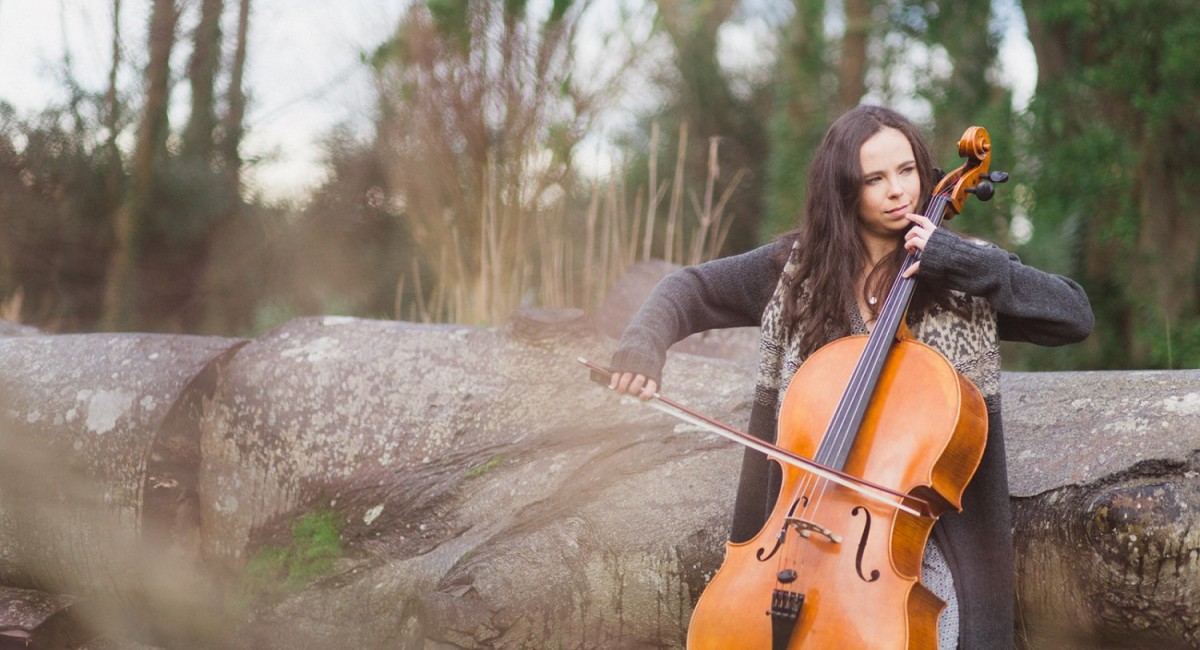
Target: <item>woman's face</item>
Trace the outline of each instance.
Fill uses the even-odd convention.
[[[911,144],[902,132],[894,128],[886,127],[865,141],[860,150],[863,179],[859,209],[863,237],[868,244],[876,242],[893,246],[911,224],[904,216],[916,211],[921,193],[920,177]]]

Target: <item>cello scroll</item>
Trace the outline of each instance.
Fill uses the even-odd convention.
[[[992,148],[990,137],[986,129],[979,126],[973,126],[968,128],[958,142],[959,157],[967,159],[961,166],[947,174],[934,189],[934,196],[942,195],[946,198],[950,212],[944,218],[948,220],[960,213],[967,194],[974,194],[980,201],[989,201],[994,194],[994,183],[1006,183],[1010,175],[1001,171],[989,171]]]

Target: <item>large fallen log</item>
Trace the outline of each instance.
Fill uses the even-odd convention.
[[[1019,634],[1023,647],[1072,649],[1127,648],[1183,649],[1200,647],[1200,370],[1165,372],[1103,372],[1006,375],[1003,379],[1018,580]]]
[[[290,599],[263,616],[252,638],[263,647],[288,647],[315,639],[362,647],[434,645],[450,647],[678,647],[694,597],[719,559],[739,453],[713,437],[688,432],[647,409],[619,406],[609,392],[587,381],[576,356],[604,358],[607,345],[567,322],[568,338],[524,320],[519,339],[495,330],[326,319],[298,320],[246,346],[226,369],[206,421],[204,442],[205,546],[211,557],[235,568],[258,546],[285,541],[296,513],[331,507],[339,513],[347,556],[346,573]],[[728,364],[694,357],[680,362],[672,374],[679,396],[710,412],[744,420],[744,381],[730,381]]]
[[[199,430],[202,402],[213,389],[215,362],[242,342],[222,338],[131,334],[41,336],[24,331],[19,338],[0,338],[0,585],[79,596],[85,605],[73,607],[71,616],[88,615],[99,632],[118,635],[144,626],[145,620],[173,621],[185,628],[204,617],[211,582],[198,566],[200,527],[196,480],[199,461]],[[28,599],[16,597],[9,609],[13,616]]]
[[[590,383],[576,356],[605,361],[612,346],[577,312],[525,312],[500,330],[330,318],[299,319],[251,342],[217,340],[209,356],[182,354],[171,412],[189,422],[177,444],[198,450],[192,477],[199,530],[194,552],[226,591],[216,609],[237,614],[208,632],[142,621],[159,641],[184,634],[244,647],[681,648],[690,609],[721,560],[741,451],[722,439],[699,432]],[[1200,376],[1191,371],[1167,373],[1078,373],[1006,374],[1004,401],[1016,520],[1021,637],[1029,648],[1196,647],[1198,625],[1196,492]],[[100,354],[112,335],[76,336],[0,340],[0,412],[5,442],[48,443],[58,466],[113,482],[114,508],[124,525],[146,528],[150,509],[124,506],[145,499],[150,452],[168,417],[138,410],[146,384],[122,371],[125,354]],[[36,522],[0,528],[0,549],[24,549],[6,561],[4,581],[25,586],[32,580],[45,589],[84,584],[141,602],[158,587],[145,580],[67,581],[71,571],[120,576],[129,570],[127,553],[95,550],[87,567],[70,560],[91,538],[67,541],[72,528],[24,518],[39,509],[38,493],[0,478],[0,520]],[[753,364],[673,353],[664,378],[665,392],[721,420],[743,427],[748,415]],[[127,409],[111,411],[112,431],[142,430],[122,472],[98,472],[74,444],[88,434],[78,394],[116,372],[118,385],[136,393]],[[25,533],[40,527],[65,537],[34,558],[66,553],[63,565],[23,557],[33,551]],[[69,369],[90,353],[95,367],[74,378]],[[335,544],[318,547],[323,527],[334,531]],[[28,434],[30,419],[47,427],[35,438]],[[301,561],[322,554],[327,563]]]

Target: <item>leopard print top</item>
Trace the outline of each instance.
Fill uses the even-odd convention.
[[[983,395],[989,411],[999,408],[1000,380],[1000,358],[996,314],[986,299],[952,291],[951,296],[966,318],[939,305],[932,308],[910,327],[915,337],[943,354],[958,371],[972,381]],[[785,281],[794,277],[797,270],[798,241],[793,248],[775,291],[762,316],[762,329],[755,397],[757,404],[770,409],[766,413],[777,413],[789,383],[805,359],[799,352],[803,324],[794,329],[786,327],[782,319],[782,306],[785,295]],[[853,334],[866,334],[867,330],[858,313],[857,306],[851,305]],[[801,300],[810,300],[810,293],[803,287]]]

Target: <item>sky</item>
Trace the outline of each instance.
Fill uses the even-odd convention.
[[[268,200],[295,198],[322,181],[320,138],[340,123],[367,130],[373,110],[373,88],[360,57],[391,36],[407,0],[253,0],[249,54],[245,85],[251,96],[243,158],[264,158],[249,173],[248,183]],[[62,83],[65,55],[69,51],[71,68],[86,89],[105,89],[110,57],[111,0],[0,0],[0,97],[26,115],[67,98]],[[1001,47],[1002,74],[1015,87],[1015,103],[1022,107],[1032,94],[1037,70],[1017,0],[997,0],[997,23],[1005,35]],[[752,20],[728,24],[721,35],[722,63],[731,67],[752,67],[765,61],[763,41],[770,38],[771,25]],[[123,0],[121,29],[126,61],[123,81],[128,87],[146,59],[145,31],[150,0]],[[581,165],[601,174],[609,165],[602,136],[594,139],[594,160],[580,160]],[[225,35],[230,44],[235,32],[236,0],[227,0]],[[185,41],[176,51],[173,63],[179,70],[191,49]],[[597,58],[585,41],[579,53],[581,59]],[[197,11],[192,11],[180,29],[184,39]],[[171,111],[176,120],[186,119],[187,106]],[[630,118],[635,108],[624,102],[617,109]],[[609,128],[618,129],[631,120],[611,119]],[[174,93],[175,102],[186,101],[186,93]],[[599,0],[601,9],[606,1],[615,7],[617,0]]]
[[[269,199],[293,196],[321,181],[319,139],[338,123],[364,127],[373,110],[371,80],[359,58],[389,37],[399,19],[404,2],[370,0],[253,0],[249,53],[245,85],[251,95],[243,157],[269,157],[252,172],[251,181]],[[104,90],[111,56],[111,0],[0,0],[0,99],[12,104],[24,115],[66,98],[61,81],[65,52],[70,50],[72,71],[87,89]],[[127,60],[144,63],[149,0],[122,1],[122,38]],[[228,1],[224,33],[231,44],[235,32],[236,0]],[[172,56],[176,69],[185,62],[191,48],[184,42]],[[123,72],[127,84],[138,69],[128,64]],[[172,116],[187,116],[186,106],[172,112]],[[175,101],[186,101],[186,93],[176,93]]]

